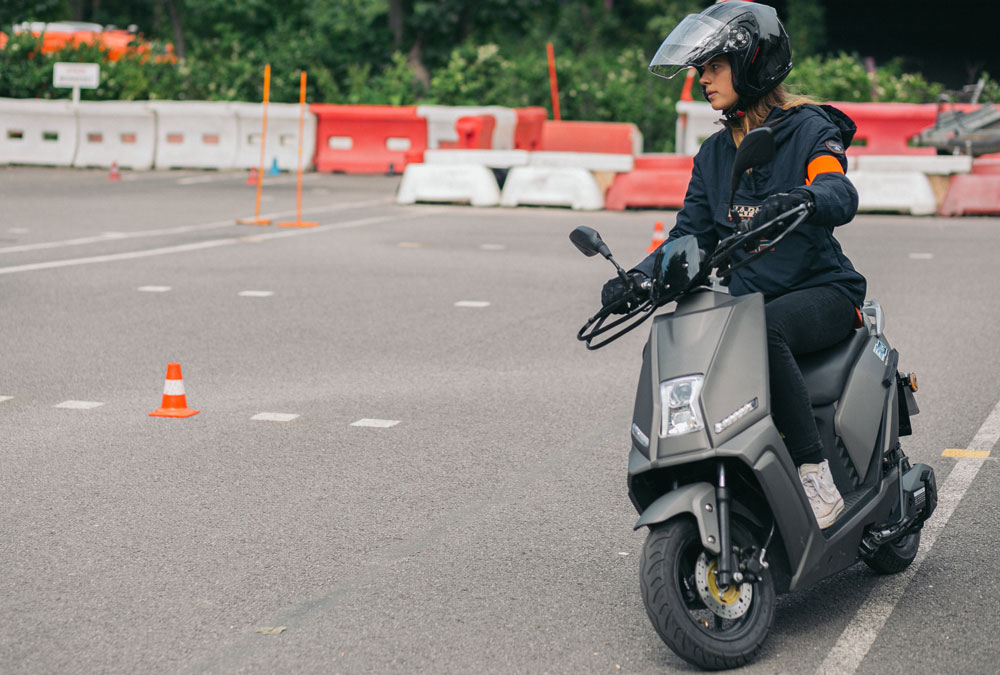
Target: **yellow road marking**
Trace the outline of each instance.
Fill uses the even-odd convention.
[[[989,450],[954,449],[945,449],[942,453],[942,457],[963,458],[987,458],[991,455]]]

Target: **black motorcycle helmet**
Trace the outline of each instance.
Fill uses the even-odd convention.
[[[742,0],[729,0],[714,4],[698,14],[688,15],[665,39],[649,65],[649,70],[655,74],[669,79],[688,67],[700,68],[711,59],[721,54],[727,54],[731,66],[734,89],[740,98],[737,108],[744,109],[783,81],[792,67],[790,43],[786,32],[772,7]]]

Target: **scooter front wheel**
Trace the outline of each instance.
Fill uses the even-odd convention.
[[[641,590],[647,614],[660,637],[681,658],[704,669],[716,670],[744,666],[756,656],[768,634],[773,621],[776,594],[769,570],[764,570],[754,582],[719,588],[715,581],[716,559],[704,549],[696,524],[690,518],[677,518],[651,529],[644,546],[641,567]],[[747,529],[734,521],[731,526],[733,545],[744,550],[758,544]]]

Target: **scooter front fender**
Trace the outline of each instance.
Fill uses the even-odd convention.
[[[689,513],[693,515],[697,523],[702,543],[707,550],[714,554],[720,553],[719,538],[719,527],[715,494],[715,486],[705,481],[689,484],[660,496],[643,511],[634,528],[636,530],[644,526],[652,526],[669,520],[684,513]]]

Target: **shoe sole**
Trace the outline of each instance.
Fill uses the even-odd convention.
[[[834,523],[844,510],[845,506],[842,496],[834,505],[830,512],[822,516],[817,516],[817,522],[821,530],[829,528]]]

